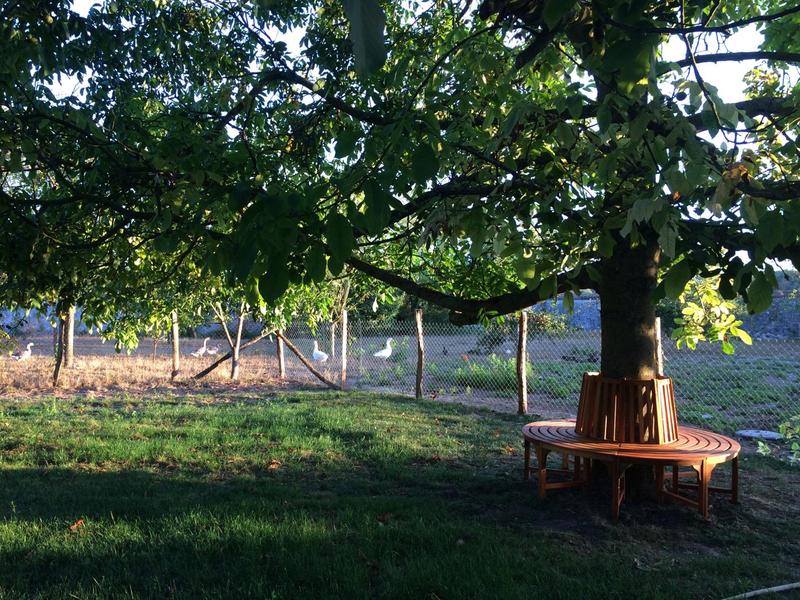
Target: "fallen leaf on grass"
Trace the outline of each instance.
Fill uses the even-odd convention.
[[[276,459],[272,459],[269,464],[268,466],[268,470],[275,470],[279,469],[282,465],[281,461],[280,461]]]
[[[503,451],[508,455],[512,455],[516,453],[516,449],[513,446],[507,445],[503,447]]]
[[[83,519],[79,519],[69,526],[69,530],[72,532],[77,532],[80,528],[84,526],[85,523]]]
[[[380,525],[385,525],[389,520],[392,515],[388,512],[385,512],[380,514],[376,516],[376,519]]]

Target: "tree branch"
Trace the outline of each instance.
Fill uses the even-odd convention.
[[[524,289],[480,300],[471,299],[450,295],[416,283],[392,272],[365,262],[352,256],[346,263],[367,275],[429,302],[450,310],[452,321],[461,324],[476,322],[483,313],[509,314],[551,298],[552,294],[544,295],[540,289],[529,290]],[[575,289],[597,289],[597,283],[592,281],[585,269],[575,275],[561,274],[557,276],[557,293]]]

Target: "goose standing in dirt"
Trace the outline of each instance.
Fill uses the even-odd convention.
[[[392,353],[392,349],[391,344],[394,340],[392,338],[388,338],[386,342],[386,346],[382,350],[378,351],[373,354],[374,357],[379,358],[386,360],[390,357]]]
[[[324,363],[328,360],[329,356],[328,354],[320,350],[319,351],[318,343],[315,339],[312,355],[313,361],[320,363]]]

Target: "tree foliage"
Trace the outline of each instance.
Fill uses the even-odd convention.
[[[242,288],[250,306],[277,306],[288,289],[309,289],[349,268],[450,309],[459,322],[512,312],[560,292],[595,288],[615,248],[656,244],[661,276],[658,294],[677,297],[694,276],[717,277],[722,298],[743,297],[752,312],[767,308],[777,281],[772,260],[800,261],[800,151],[797,144],[800,88],[792,65],[800,63],[800,8],[776,0],[556,2],[527,0],[435,3],[404,2],[121,0],[103,2],[81,16],[62,1],[7,3],[0,10],[0,257],[5,297],[23,299],[85,288],[104,302],[139,284],[142,249],[169,274],[190,259],[199,271]],[[757,59],[748,77],[745,99],[730,105],[701,74],[698,64]],[[728,52],[725,37],[746,27],[758,31],[752,52]],[[667,48],[679,44],[685,58],[667,61]]]

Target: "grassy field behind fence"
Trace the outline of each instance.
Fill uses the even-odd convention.
[[[0,598],[392,598],[629,598],[633,589],[637,598],[716,598],[800,578],[800,508],[795,499],[800,473],[772,460],[750,455],[742,463],[742,506],[714,499],[710,526],[687,508],[644,501],[626,501],[619,525],[609,523],[607,490],[602,481],[590,496],[574,489],[553,493],[545,500],[537,500],[532,482],[522,482],[520,428],[524,418],[461,406],[364,393],[288,393],[269,396],[241,391],[228,394],[165,397],[116,395],[103,400],[76,399],[4,400],[0,403]]]

